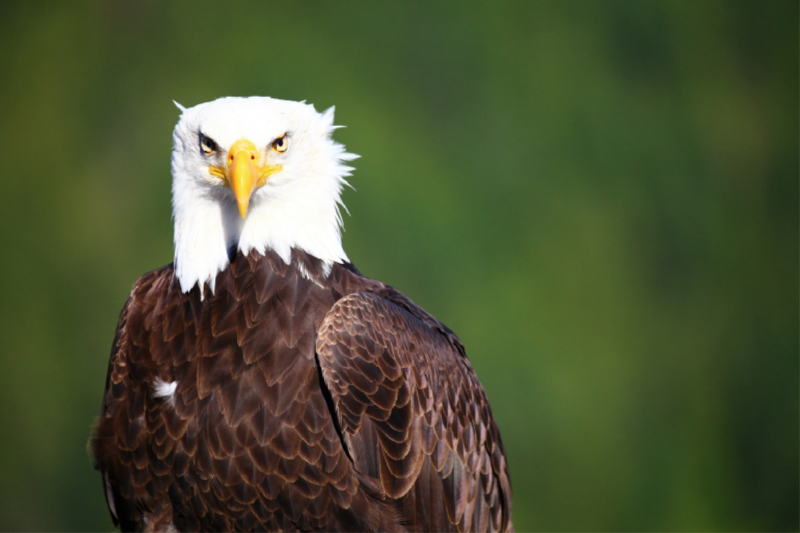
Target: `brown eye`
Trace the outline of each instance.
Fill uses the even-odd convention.
[[[288,147],[288,139],[286,134],[284,134],[278,138],[272,143],[272,147],[276,152],[282,153],[286,151]]]
[[[209,155],[216,151],[218,147],[216,143],[211,138],[201,134],[200,137],[200,146],[201,150],[204,154]]]

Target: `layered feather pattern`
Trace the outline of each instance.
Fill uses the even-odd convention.
[[[110,362],[101,419],[92,442],[98,468],[102,470],[113,518],[124,530],[235,531],[511,531],[511,491],[503,447],[484,392],[455,334],[393,288],[361,276],[351,265],[334,264],[332,269],[307,253],[293,249],[289,264],[271,250],[239,255],[216,276],[214,293],[201,295],[199,285],[184,294],[171,265],[145,275],[136,283],[121,315]],[[175,383],[170,395],[164,395],[165,385]]]

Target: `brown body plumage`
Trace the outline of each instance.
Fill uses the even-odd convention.
[[[510,482],[501,440],[484,392],[456,335],[392,287],[363,277],[349,264],[334,264],[330,273],[313,256],[293,249],[289,265],[270,250],[239,255],[216,277],[214,293],[197,287],[183,294],[171,265],[143,276],[135,285],[121,315],[111,357],[100,423],[92,443],[113,518],[125,530],[240,531],[371,531],[512,531]],[[154,394],[154,383],[176,383],[173,395]]]

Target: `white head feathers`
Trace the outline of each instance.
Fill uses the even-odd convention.
[[[215,276],[229,263],[229,251],[273,250],[289,264],[291,247],[298,248],[322,260],[328,269],[336,262],[348,261],[341,244],[340,193],[352,169],[343,163],[359,156],[347,153],[342,145],[332,140],[333,124],[333,107],[321,114],[308,104],[262,97],[224,98],[185,109],[174,131],[174,147],[172,159],[173,189],[173,207],[176,272],[184,293],[207,282],[213,293]],[[242,138],[252,142],[260,163],[283,167],[252,191],[245,219],[241,216],[234,193],[223,178],[210,172],[209,167],[225,167],[229,148]],[[272,150],[273,143],[285,134],[289,144],[285,151]],[[215,150],[208,154],[201,145],[204,138],[212,140]]]

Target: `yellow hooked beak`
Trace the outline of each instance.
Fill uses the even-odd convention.
[[[227,168],[209,166],[209,172],[223,179],[226,185],[231,188],[235,196],[241,216],[245,219],[252,192],[259,187],[264,185],[270,175],[282,170],[282,165],[271,165],[260,164],[260,157],[255,145],[247,139],[240,139],[233,144],[228,152]]]

